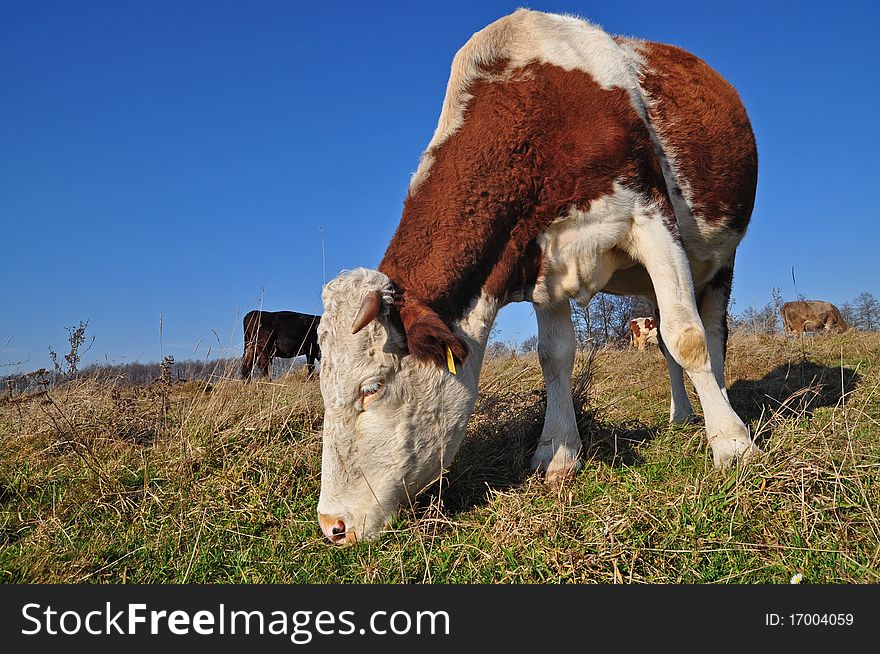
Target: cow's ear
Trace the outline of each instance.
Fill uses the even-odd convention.
[[[435,311],[419,302],[408,302],[400,311],[409,353],[421,361],[432,362],[443,368],[447,368],[448,356],[447,351],[451,352],[456,361],[464,362],[468,355],[468,349],[463,339],[454,333]]]

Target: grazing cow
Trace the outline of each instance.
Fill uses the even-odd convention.
[[[631,341],[631,345],[640,350],[645,350],[648,343],[649,344],[659,345],[656,324],[653,318],[649,317],[636,318],[631,320],[629,325]]]
[[[586,305],[598,291],[647,297],[659,312],[661,336],[672,383],[671,419],[688,421],[692,414],[682,375],[686,370],[700,398],[714,462],[720,467],[760,452],[728,400],[723,378],[727,310],[736,249],[749,223],[756,191],[757,154],[749,119],[736,91],[702,60],[676,47],[610,35],[581,19],[519,9],[473,35],[454,58],[437,128],[411,180],[400,223],[377,270],[346,271],[324,287],[319,339],[324,357],[320,384],[325,407],[318,523],[334,544],[372,538],[388,525],[399,508],[436,479],[458,450],[477,397],[478,378],[490,330],[499,308],[512,301],[532,301],[537,316],[540,360],[547,389],[546,418],[530,467],[550,481],[563,480],[578,470],[581,446],[570,389],[576,341],[568,301],[573,298]]]
[[[242,379],[249,380],[255,364],[263,377],[269,377],[269,367],[274,357],[289,358],[305,355],[307,359],[307,369],[309,374],[314,373],[314,361],[322,359],[317,337],[317,329],[320,322],[320,316],[290,311],[280,311],[274,312],[253,310],[247,313],[243,320],[243,326],[245,346],[241,369]]]
[[[784,303],[781,310],[785,334],[801,335],[806,331],[821,331],[841,333],[848,329],[848,325],[836,306],[828,302],[820,301],[798,301]]]

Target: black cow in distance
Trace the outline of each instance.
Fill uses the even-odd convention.
[[[244,355],[242,360],[241,375],[243,379],[249,380],[255,364],[263,377],[269,377],[269,367],[274,357],[291,358],[301,355],[306,355],[308,374],[314,373],[314,362],[321,357],[317,337],[317,327],[320,320],[320,316],[290,311],[279,311],[275,312],[254,310],[247,313],[243,319],[244,339]]]

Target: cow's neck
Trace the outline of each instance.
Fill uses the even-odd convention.
[[[501,306],[535,282],[541,252],[536,244],[519,242],[518,233],[525,231],[516,223],[522,220],[521,210],[513,210],[503,202],[482,198],[480,214],[484,217],[460,220],[434,221],[415,215],[418,208],[411,209],[415,202],[408,203],[399,228],[378,269],[388,276],[400,290],[402,306],[416,301],[431,308],[450,326],[457,321],[466,319],[471,307],[482,298]],[[448,206],[443,213],[454,216],[469,213],[468,208]]]
[[[477,82],[469,91],[473,96],[468,108],[468,119],[457,132],[425,153],[418,178],[405,201],[402,219],[378,268],[403,289],[403,303],[413,300],[430,307],[448,324],[461,319],[476,300],[485,294],[502,305],[511,296],[536,280],[541,252],[534,240],[553,216],[539,209],[543,181],[536,149],[515,127],[513,117],[500,128],[496,123],[497,102],[493,99],[499,88]]]
[[[436,386],[439,390],[438,405],[444,408],[440,419],[444,422],[444,433],[447,439],[445,452],[444,465],[451,460],[458,448],[464,435],[467,423],[473,413],[477,397],[481,368],[491,329],[499,309],[498,305],[492,298],[482,295],[468,307],[462,318],[453,324],[454,331],[467,342],[470,353],[465,362],[457,366],[455,376],[451,375],[445,369],[441,372],[443,381]]]
[[[500,181],[494,185],[495,193],[483,193],[453,184],[439,192],[432,183],[435,178],[431,175],[407,201],[400,225],[379,267],[397,286],[399,293],[398,307],[411,354],[424,361],[431,360],[442,366],[448,351],[478,371],[490,329],[498,308],[535,283],[541,254],[530,229],[533,218],[524,201],[511,206],[516,190],[499,189]],[[415,325],[420,322],[432,325],[430,333]],[[464,344],[451,335],[453,331],[466,338]]]
[[[472,375],[475,381],[478,379],[482,362],[487,346],[490,333],[500,307],[496,299],[483,294],[474,301],[461,319],[457,321],[455,331],[465,338],[470,350],[470,356],[462,367],[468,375]]]

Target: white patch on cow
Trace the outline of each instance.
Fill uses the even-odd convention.
[[[417,361],[405,351],[405,340],[389,319],[393,285],[384,273],[358,268],[329,282],[323,289],[324,313],[318,330],[322,354],[321,390],[325,407],[320,498],[317,509],[323,524],[331,525],[341,520],[350,539],[372,538],[389,524],[400,505],[405,505],[439,476],[458,450],[476,399],[480,368],[489,332],[498,309],[496,302],[484,297],[476,299],[455,327],[468,344],[469,356],[454,376],[444,368]],[[351,334],[351,326],[365,294],[377,290],[384,299],[379,317],[356,334]],[[365,407],[361,395],[365,386],[372,390],[381,380],[382,394]]]
[[[586,306],[595,294],[601,290],[619,267],[631,264],[634,260],[628,256],[630,232],[634,214],[640,201],[637,192],[617,182],[612,193],[592,201],[587,211],[572,207],[567,214],[554,222],[536,239],[543,253],[542,273],[532,293],[532,300],[537,304],[552,304],[571,298]]]
[[[669,352],[668,348],[663,348],[663,353],[667,363],[671,392],[670,409],[669,413],[670,417],[670,422],[674,424],[685,424],[694,421],[694,412],[684,382],[684,371],[680,364],[673,358]]]
[[[759,451],[752,443],[748,429],[733,410],[712,369],[704,327],[697,310],[688,260],[683,248],[677,244],[657,213],[651,214],[650,205],[645,204],[646,211],[636,214],[631,237],[637,258],[643,262],[652,279],[660,316],[660,332],[666,348],[675,361],[686,371],[698,394],[703,410],[708,440],[712,450],[716,466],[723,467],[742,454],[746,458]]]
[[[552,64],[567,70],[578,70],[588,73],[603,89],[623,88],[629,93],[634,107],[641,116],[646,116],[639,80],[639,69],[644,62],[636,49],[627,44],[621,45],[600,27],[578,17],[519,9],[475,33],[454,57],[438,124],[410,182],[410,193],[414,192],[427,176],[434,159],[432,151],[462,127],[471,96],[467,90],[476,81],[504,81],[515,71],[533,62]],[[508,60],[507,69],[501,73],[491,73],[486,69],[499,60]]]

